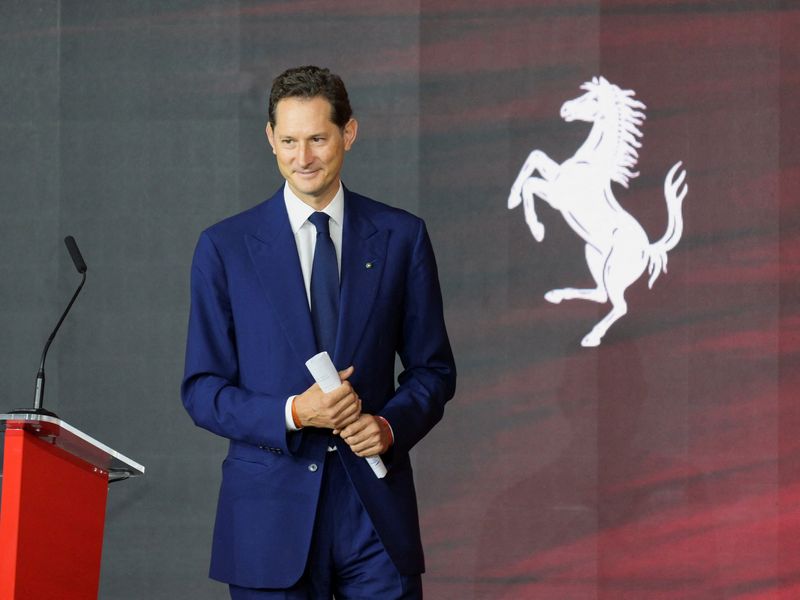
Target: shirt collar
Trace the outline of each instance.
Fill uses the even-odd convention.
[[[284,199],[290,223],[293,233],[297,233],[307,220],[310,215],[315,212],[313,208],[297,197],[286,182],[284,186]],[[340,181],[338,190],[333,199],[322,211],[329,215],[330,220],[341,227],[343,223],[344,201],[344,196],[342,183]]]

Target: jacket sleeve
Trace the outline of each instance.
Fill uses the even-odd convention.
[[[428,433],[442,417],[445,403],[455,395],[456,369],[444,321],[442,298],[434,254],[424,223],[420,220],[409,263],[406,282],[401,335],[398,350],[404,369],[398,379],[399,386],[395,394],[379,413],[390,422],[394,435],[394,442],[391,452],[407,452]]]
[[[239,386],[239,365],[236,345],[234,321],[224,263],[209,234],[205,231],[200,237],[194,255],[191,271],[191,304],[188,328],[184,378],[181,387],[182,402],[196,425],[224,437],[269,449],[290,452],[301,432],[286,432],[284,409],[287,398],[258,393]]]

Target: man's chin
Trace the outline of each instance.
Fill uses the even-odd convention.
[[[323,182],[320,177],[313,177],[305,178],[296,176],[292,178],[292,183],[297,190],[308,194],[312,194],[320,191],[323,186]]]
[[[312,198],[316,198],[321,195],[321,190],[316,186],[298,186],[296,185],[292,187],[296,195],[304,197]]]

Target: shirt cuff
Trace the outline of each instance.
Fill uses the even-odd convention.
[[[297,431],[300,429],[295,426],[293,417],[292,412],[292,406],[295,396],[291,396],[286,400],[284,415],[285,413],[285,425],[287,431]]]

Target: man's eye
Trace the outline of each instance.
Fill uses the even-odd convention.
[[[325,138],[321,137],[313,137],[312,140],[313,142],[318,143],[323,142]]]

